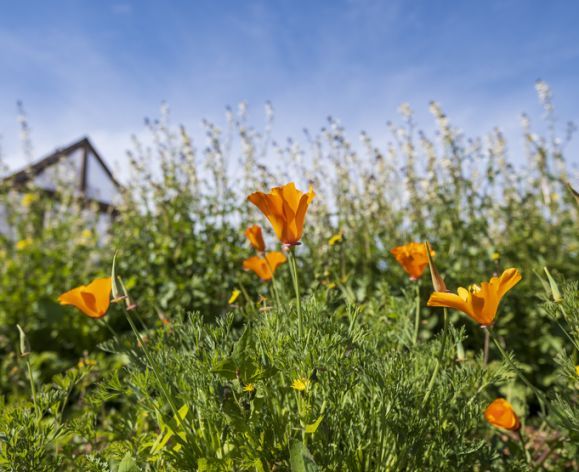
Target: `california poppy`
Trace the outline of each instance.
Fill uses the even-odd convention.
[[[513,431],[517,431],[521,425],[518,417],[509,402],[503,398],[499,398],[494,400],[491,404],[489,404],[484,413],[484,416],[487,422],[496,427],[497,427]]]
[[[513,268],[509,268],[504,271],[500,277],[494,277],[488,282],[484,282],[479,285],[472,285],[467,289],[459,286],[457,294],[451,293],[436,292],[432,293],[427,304],[429,306],[439,306],[453,308],[461,311],[482,326],[490,326],[494,322],[499,304],[503,296],[515,285],[520,281],[522,277],[517,269]]]
[[[247,228],[245,232],[245,235],[251,244],[257,252],[263,253],[265,250],[265,243],[264,241],[261,227],[258,225],[254,225]]]
[[[393,248],[390,252],[409,275],[411,280],[416,280],[421,277],[428,263],[428,258],[425,246],[423,243],[412,242],[404,245]],[[435,252],[431,250],[430,252],[431,256],[435,256]]]
[[[306,193],[297,190],[294,183],[291,182],[283,186],[272,188],[271,193],[267,194],[260,192],[255,192],[248,196],[248,200],[258,207],[271,223],[278,238],[282,243],[288,246],[292,246],[300,244],[306,212],[309,205],[315,196],[312,188]]]
[[[254,256],[248,259],[243,262],[243,268],[246,270],[251,270],[257,274],[263,281],[271,280],[275,271],[278,266],[287,260],[286,256],[281,252],[268,252],[264,257]]]
[[[107,312],[109,307],[112,284],[111,277],[96,279],[87,286],[80,286],[69,291],[59,296],[58,299],[61,305],[73,305],[86,315],[92,318],[102,318]]]

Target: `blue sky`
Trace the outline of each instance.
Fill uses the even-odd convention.
[[[256,126],[263,122],[263,102],[271,99],[276,110],[276,136],[300,136],[302,128],[320,129],[328,115],[336,116],[353,134],[364,129],[385,142],[388,137],[385,122],[397,118],[397,105],[408,101],[416,111],[419,123],[429,130],[432,126],[427,103],[433,98],[441,103],[453,122],[470,134],[482,134],[498,124],[515,141],[519,140],[519,115],[525,110],[538,122],[542,114],[534,89],[535,79],[545,79],[552,87],[561,128],[568,119],[579,123],[579,1],[493,0],[481,1],[403,0],[379,1],[361,0],[303,1],[252,0],[246,1],[56,0],[50,1],[2,2],[0,21],[0,128],[2,150],[12,166],[23,165],[15,101],[23,100],[31,124],[35,156],[40,156],[87,134],[109,162],[121,162],[130,144],[130,134],[143,134],[143,117],[157,117],[160,103],[165,99],[171,107],[174,122],[184,123],[203,146],[200,121],[204,117],[223,123],[224,106],[247,100]],[[575,142],[567,158],[577,164],[579,148]],[[514,152],[520,142],[512,142]]]

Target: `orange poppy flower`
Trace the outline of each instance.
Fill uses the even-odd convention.
[[[253,193],[248,196],[248,200],[258,207],[271,223],[278,238],[285,245],[292,246],[300,244],[306,212],[309,205],[315,196],[312,188],[306,193],[297,190],[294,183],[291,182],[283,186],[273,188],[269,194],[258,192]]]
[[[254,225],[247,228],[245,232],[245,235],[255,250],[261,253],[265,252],[265,243],[264,241],[261,227],[258,225]]]
[[[421,277],[428,263],[428,258],[425,246],[423,243],[412,242],[404,245],[393,248],[390,252],[409,275],[411,280],[416,280]],[[431,256],[435,256],[435,252],[432,249],[430,252]]]
[[[506,400],[502,398],[499,398],[494,400],[491,404],[489,404],[484,413],[484,416],[487,422],[496,427],[497,427],[513,431],[517,431],[521,426],[519,419],[512,407],[512,405]]]
[[[515,285],[522,279],[521,275],[517,269],[513,268],[509,268],[504,271],[500,277],[494,277],[488,282],[481,283],[480,287],[477,285],[471,285],[468,290],[460,286],[456,294],[450,293],[436,292],[432,293],[427,304],[429,306],[438,306],[452,308],[461,311],[482,326],[489,326],[494,322],[499,304],[503,296]]]
[[[278,266],[287,260],[286,256],[281,252],[276,251],[267,253],[264,258],[258,256],[254,256],[248,259],[243,262],[243,268],[246,270],[251,270],[257,274],[262,280],[266,281],[271,280],[275,271]]]
[[[109,307],[112,284],[111,277],[96,279],[88,285],[75,288],[59,296],[58,300],[61,305],[73,305],[86,315],[92,318],[102,318],[107,312]]]

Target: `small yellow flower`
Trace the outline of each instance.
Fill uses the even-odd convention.
[[[241,293],[240,290],[236,289],[234,289],[228,301],[228,304],[232,304],[236,301],[240,294]]]
[[[498,261],[499,260],[501,256],[499,252],[495,252],[491,255],[491,259],[494,261]]]
[[[579,375],[579,366],[578,364],[575,368],[576,374],[578,377]]]
[[[21,203],[23,207],[28,208],[35,202],[38,200],[38,196],[36,194],[30,193],[25,193],[22,198]]]
[[[95,360],[86,358],[82,358],[78,363],[78,368],[89,367],[96,366],[97,364],[97,362]]]
[[[341,243],[343,240],[343,232],[340,230],[339,232],[335,234],[329,239],[328,244],[331,246],[333,246],[337,244],[337,243]]]
[[[21,251],[26,249],[33,244],[33,240],[31,238],[27,238],[17,242],[15,246],[16,248],[16,250]]]
[[[293,381],[291,386],[294,390],[299,391],[305,391],[309,388],[310,380],[304,377],[299,377],[301,378],[298,378]]]
[[[243,391],[246,392],[250,393],[255,391],[255,386],[253,383],[249,383],[243,387]]]

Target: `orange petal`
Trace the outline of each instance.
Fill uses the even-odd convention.
[[[285,263],[287,260],[286,256],[281,252],[277,251],[274,251],[269,253],[265,256],[268,264],[271,269],[271,271],[275,272],[276,268],[281,264]]]
[[[296,238],[298,241],[301,239],[303,231],[303,226],[305,219],[306,213],[309,205],[311,201],[310,194],[303,194],[300,200],[296,213],[295,219],[296,229]]]
[[[251,257],[251,258],[244,260],[243,265],[244,270],[251,270],[263,280],[269,280],[272,278],[272,274],[266,263],[265,259],[255,256]]]
[[[85,303],[81,295],[81,287],[78,287],[64,293],[59,296],[58,300],[61,305],[71,305],[76,307],[84,312],[85,307]]]
[[[110,296],[112,288],[112,282],[111,277],[106,277],[97,279],[87,286],[87,290],[86,291],[93,294],[95,298],[97,312],[100,316],[104,316],[108,310],[110,303]]]
[[[267,195],[261,192],[256,192],[248,196],[248,200],[258,207],[270,222],[279,240],[281,240],[283,235],[285,219],[283,215],[283,199],[278,195]]]
[[[277,187],[272,189],[272,193],[280,196],[287,205],[287,210],[290,210],[293,216],[297,211],[297,210],[302,193],[295,186],[295,182],[291,182],[283,186]]]
[[[252,245],[256,251],[261,252],[265,252],[265,243],[264,241],[261,227],[258,225],[254,225],[247,228],[245,232],[245,235]]]
[[[498,293],[497,293],[499,300],[512,288],[523,278],[516,268],[508,268],[503,272],[498,281]]]
[[[463,312],[470,317],[474,319],[476,318],[470,306],[461,296],[451,293],[435,292],[431,294],[431,295],[427,303],[428,306],[435,306],[453,308]]]
[[[81,286],[71,290],[61,295],[57,300],[63,305],[72,305],[81,311],[86,315],[92,318],[99,318],[105,315],[108,310],[110,303],[110,295],[112,287],[112,282],[110,277],[96,279],[87,286]]]

